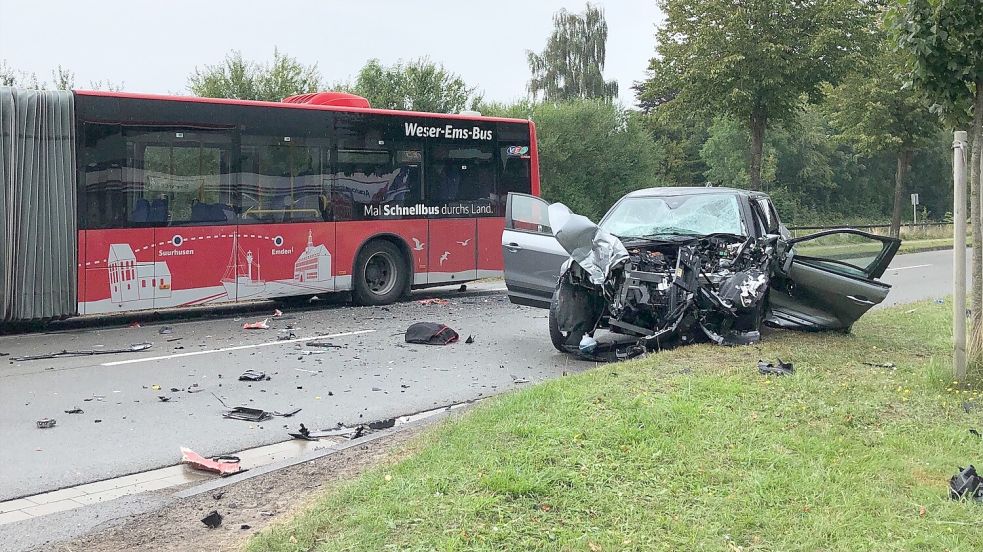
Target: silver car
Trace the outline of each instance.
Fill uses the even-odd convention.
[[[848,330],[859,317],[886,298],[891,286],[878,281],[900,247],[900,240],[847,228],[828,230],[793,239],[782,224],[769,197],[765,193],[723,188],[661,188],[634,191],[620,199],[597,225],[560,204],[551,205],[539,197],[509,193],[502,244],[508,293],[513,303],[550,309],[549,324],[551,340],[559,351],[593,352],[595,331],[602,329],[636,338],[630,346],[630,354],[685,342],[708,340],[722,344],[747,344],[759,340],[761,324],[800,330]]]

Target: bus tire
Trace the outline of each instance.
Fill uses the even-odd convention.
[[[353,273],[353,299],[356,304],[365,306],[384,305],[393,303],[401,297],[408,284],[409,274],[404,256],[396,246],[389,241],[376,239],[363,246],[357,257]]]

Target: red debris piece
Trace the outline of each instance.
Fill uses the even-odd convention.
[[[277,309],[275,309],[273,315],[274,318],[279,318],[283,316],[283,312],[281,310]]]
[[[263,321],[248,323],[243,324],[243,329],[245,330],[270,329],[269,323],[269,319],[264,319]]]
[[[242,470],[238,459],[232,460],[228,457],[223,460],[217,460],[205,458],[199,454],[185,447],[181,447],[182,459],[182,463],[187,463],[196,469],[217,473],[223,476],[234,474]]]
[[[418,303],[422,305],[445,305],[450,304],[448,300],[440,298],[431,298],[427,299],[419,300]]]
[[[140,323],[137,321],[133,321],[129,326],[129,327],[134,328],[138,328],[142,327]]]

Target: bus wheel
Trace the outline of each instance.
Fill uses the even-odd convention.
[[[407,284],[408,273],[403,255],[396,246],[386,240],[375,240],[366,245],[360,252],[356,260],[353,287],[353,298],[355,303],[361,305],[381,305],[393,303],[403,294]]]

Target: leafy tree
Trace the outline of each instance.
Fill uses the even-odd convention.
[[[318,91],[321,87],[321,78],[316,65],[305,66],[295,59],[275,49],[272,62],[263,64],[244,59],[240,51],[231,51],[222,63],[217,65],[207,65],[202,68],[196,68],[188,81],[188,90],[196,96],[254,100],[279,101],[285,97]]]
[[[972,337],[969,353],[976,363],[983,361],[983,236],[980,189],[981,158],[983,154],[983,3],[978,0],[899,0],[894,14],[894,25],[899,37],[899,46],[909,57],[911,68],[908,74],[911,82],[932,104],[932,111],[938,113],[948,126],[957,127],[967,123],[972,118],[971,134],[972,148],[970,167],[971,214],[973,246],[971,307],[972,313]]]
[[[890,234],[899,238],[905,188],[914,154],[918,149],[928,146],[938,135],[938,118],[925,109],[915,91],[904,87],[905,58],[885,42],[878,54],[863,71],[853,73],[831,92],[829,100],[830,117],[841,139],[851,142],[859,152],[872,156],[889,151],[897,157]]]
[[[53,85],[56,90],[72,90],[75,86],[75,73],[59,65],[58,65],[57,69],[52,71]]]
[[[424,57],[407,63],[399,62],[387,67],[382,65],[378,59],[369,60],[360,71],[353,85],[342,85],[338,87],[367,98],[374,107],[393,109],[446,113],[456,113],[473,107],[481,101],[481,96],[474,87],[468,86],[461,77]]]
[[[658,47],[649,67],[649,78],[638,86],[640,104],[647,109],[667,108],[678,114],[701,111],[733,117],[746,125],[750,136],[750,152],[748,165],[749,187],[760,189],[765,132],[770,125],[791,119],[804,102],[816,102],[822,98],[823,83],[837,81],[844,70],[845,63],[865,46],[871,16],[869,3],[855,0],[793,0],[782,2],[771,0],[658,0],[667,21],[657,31]]]
[[[40,89],[44,88],[44,83],[40,82],[35,74],[18,71],[13,68],[4,60],[0,60],[0,86],[5,86],[26,88],[33,89]]]
[[[608,28],[602,10],[588,3],[583,14],[572,13],[563,8],[553,15],[554,29],[543,51],[539,54],[527,50],[527,59],[532,75],[528,85],[528,91],[533,99],[541,98],[546,101],[560,101],[580,98],[614,99],[618,94],[618,84],[615,80],[605,81],[603,73],[605,63]]]

